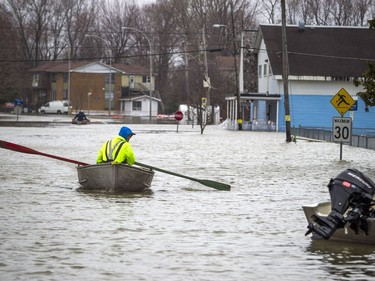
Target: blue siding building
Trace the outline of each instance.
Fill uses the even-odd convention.
[[[367,27],[344,27],[310,26],[299,25],[301,26],[287,26],[286,30],[289,66],[288,85],[290,118],[292,127],[332,128],[332,117],[342,116],[331,103],[331,99],[343,88],[357,101],[357,110],[345,113],[344,117],[352,117],[353,131],[359,133],[375,130],[375,108],[371,107],[366,112],[364,101],[356,94],[364,90],[362,87],[354,87],[353,79],[363,77],[363,73],[368,70],[368,64],[375,64],[375,30]],[[282,61],[282,33],[280,25],[260,25],[255,46],[258,68],[258,93],[241,93],[241,109],[244,130],[250,129],[285,131],[284,89],[282,75],[283,66]],[[227,100],[229,111],[227,122],[229,129],[237,129],[235,120],[236,114],[236,100],[230,96]]]

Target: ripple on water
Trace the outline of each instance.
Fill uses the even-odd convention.
[[[33,155],[17,154],[5,150],[0,152],[6,161],[1,165],[0,212],[0,265],[3,280],[184,280],[303,280],[365,280],[375,277],[375,250],[373,246],[343,243],[324,243],[329,241],[313,241],[304,236],[307,224],[301,206],[329,199],[327,186],[329,179],[349,167],[359,167],[375,179],[374,152],[355,148],[344,148],[345,161],[338,161],[338,145],[300,141],[286,145],[283,134],[252,132],[243,133],[223,131],[209,126],[203,135],[189,126],[181,126],[178,135],[173,126],[132,125],[137,134],[131,142],[140,162],[201,179],[210,179],[231,184],[231,192],[221,192],[188,180],[160,173],[155,174],[151,194],[113,194],[89,193],[78,190],[75,165]],[[85,127],[64,126],[44,128],[4,128],[2,138],[30,147],[49,153],[93,164],[100,144],[118,131],[118,125],[92,125]]]

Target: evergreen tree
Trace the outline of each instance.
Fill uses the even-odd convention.
[[[358,86],[362,86],[366,90],[363,92],[358,92],[357,94],[364,102],[366,107],[365,110],[368,111],[368,107],[375,106],[375,64],[370,64],[369,62],[369,67],[367,71],[363,74],[363,79],[359,80],[360,79],[355,79],[354,81],[354,85],[358,87]],[[370,29],[375,29],[375,18],[373,19],[368,21],[369,23]]]

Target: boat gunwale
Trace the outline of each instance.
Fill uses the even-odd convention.
[[[135,192],[142,192],[150,189],[153,178],[155,173],[152,169],[141,167],[120,163],[105,163],[101,164],[96,164],[81,166],[77,166],[78,177],[79,181],[78,182],[81,186],[82,189],[89,190],[103,190],[112,191]],[[136,186],[141,188],[136,188],[133,190],[127,190],[128,188],[123,185],[119,175],[121,175],[122,170],[126,170],[127,173],[134,173],[145,178],[142,183],[138,182]],[[107,185],[103,184],[96,185],[93,187],[93,182],[90,183],[90,177],[85,173],[95,173],[96,169],[104,169],[111,173],[112,180],[108,181],[110,184]],[[98,181],[95,179],[94,183]],[[85,179],[83,180],[83,176]]]

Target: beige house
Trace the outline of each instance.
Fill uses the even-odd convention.
[[[158,94],[155,90],[155,75],[150,80],[150,73],[148,68],[136,65],[131,65],[117,64],[110,66],[100,62],[88,62],[80,61],[78,62],[51,62],[40,66],[30,71],[33,73],[31,102],[38,107],[49,101],[56,100],[70,100],[72,106],[74,111],[82,110],[91,114],[119,114],[127,116],[135,116],[144,117],[149,116],[156,117],[158,112],[158,106],[161,101]]]

